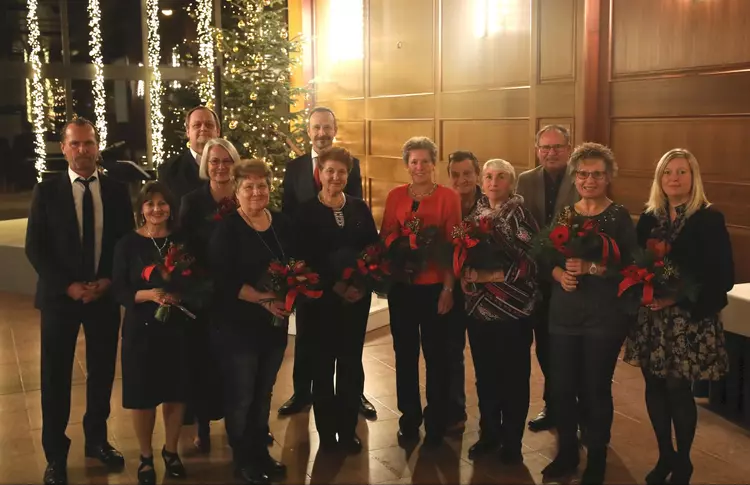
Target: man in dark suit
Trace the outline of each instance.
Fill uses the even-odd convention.
[[[79,327],[83,324],[85,334],[87,367],[86,399],[87,407],[83,422],[85,437],[85,455],[100,460],[110,467],[121,468],[124,464],[123,456],[107,442],[107,427],[119,336],[120,310],[110,290],[115,243],[134,228],[134,217],[127,188],[97,172],[96,163],[99,155],[97,131],[90,121],[78,117],[64,126],[62,134],[62,149],[69,166],[67,172],[35,185],[26,234],[26,255],[38,274],[35,306],[41,311],[41,353],[42,443],[48,464],[44,476],[45,485],[64,484],[68,481],[66,464],[70,440],[65,434],[70,412],[72,369]]]
[[[209,140],[220,136],[220,124],[217,114],[207,106],[197,106],[188,111],[185,118],[185,127],[189,142],[189,148],[182,153],[165,162],[158,167],[158,179],[166,184],[172,192],[178,207],[172,208],[175,214],[179,213],[179,204],[183,196],[206,183],[199,178],[200,159],[205,145]]]
[[[558,125],[549,125],[542,128],[536,135],[536,149],[539,162],[539,166],[523,173],[518,178],[517,191],[524,199],[524,204],[536,219],[540,227],[548,226],[565,206],[574,204],[579,198],[572,179],[567,171],[567,163],[571,153],[570,133],[565,127]],[[534,332],[536,355],[545,379],[544,395],[545,407],[528,425],[529,431],[543,431],[555,428],[554,407],[550,401],[549,337],[548,318],[551,289],[549,281],[542,279],[539,286],[542,294],[542,300],[535,311]]]
[[[313,145],[311,152],[292,160],[287,164],[282,185],[282,211],[292,218],[299,205],[317,196],[320,189],[320,183],[317,164],[317,154],[331,147],[337,132],[337,123],[333,111],[324,107],[317,107],[310,111],[308,122],[308,134]],[[303,308],[296,314],[297,332],[295,342],[295,358],[293,375],[294,395],[280,407],[279,413],[283,415],[298,413],[312,403],[312,364],[309,348],[311,344],[305,332],[305,313]],[[345,190],[346,195],[362,198],[362,185],[359,160],[353,157],[353,166]],[[378,416],[374,406],[361,394],[360,413],[371,420]],[[364,383],[364,370],[362,370],[362,386]]]

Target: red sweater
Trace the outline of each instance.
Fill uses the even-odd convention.
[[[459,194],[450,189],[439,184],[432,194],[422,199],[416,212],[412,212],[412,205],[414,201],[408,192],[408,184],[392,189],[387,196],[380,234],[383,239],[395,229],[400,228],[411,215],[415,215],[421,219],[423,226],[436,225],[442,229],[442,236],[449,240],[453,227],[459,224],[461,220],[461,206]],[[431,266],[416,276],[414,284],[426,285],[443,283],[446,272],[435,267]]]

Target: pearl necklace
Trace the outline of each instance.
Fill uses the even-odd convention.
[[[345,220],[343,212],[343,209],[346,203],[346,197],[344,193],[341,193],[342,199],[342,204],[338,207],[334,207],[328,204],[324,201],[321,193],[318,194],[318,199],[323,205],[332,209],[336,223],[340,228],[343,228],[345,224]]]

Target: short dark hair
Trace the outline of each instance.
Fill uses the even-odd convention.
[[[60,141],[64,142],[66,138],[66,134],[68,127],[72,125],[80,127],[86,126],[90,126],[94,131],[97,144],[100,142],[100,138],[99,133],[94,123],[87,119],[83,117],[76,117],[71,120],[67,121],[63,126],[60,133]]]
[[[170,208],[170,216],[167,222],[167,227],[171,230],[176,227],[176,215],[174,211],[177,209],[174,196],[165,183],[157,180],[147,182],[140,191],[138,196],[134,205],[134,211],[138,214],[137,223],[139,227],[145,225],[145,220],[141,211],[143,204],[156,194],[160,194],[166,201]]]
[[[307,121],[308,125],[313,114],[321,112],[330,113],[334,120],[334,127],[337,127],[337,122],[335,114],[332,109],[329,108],[324,106],[318,106],[314,108],[308,113]]]
[[[217,113],[212,109],[207,106],[203,105],[199,105],[192,108],[186,113],[185,118],[185,128],[187,132],[189,129],[189,121],[191,116],[195,111],[202,110],[206,110],[210,112],[216,124],[218,132],[221,133],[221,125]]]
[[[450,175],[450,168],[452,163],[461,162],[467,160],[471,160],[476,174],[480,176],[481,170],[478,159],[472,152],[468,151],[457,151],[450,153],[448,159],[448,163],[447,170]]]
[[[343,163],[346,167],[348,173],[352,171],[353,161],[350,153],[346,148],[340,147],[331,147],[318,154],[317,161],[317,165],[321,170],[326,161],[333,161]]]

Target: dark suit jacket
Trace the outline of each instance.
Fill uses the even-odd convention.
[[[198,188],[206,182],[199,178],[198,165],[189,149],[184,152],[163,163],[158,169],[158,179],[166,184],[174,196],[177,207],[170,208],[174,214],[178,214],[182,197],[187,194]]]
[[[517,188],[516,192],[524,198],[524,206],[529,210],[536,220],[539,226],[543,227],[545,223],[545,196],[544,173],[542,165],[522,173],[518,178]],[[566,169],[557,197],[555,205],[555,217],[564,207],[576,203],[580,198],[576,190],[571,177]]]
[[[315,197],[318,192],[314,182],[312,160],[311,154],[305,154],[288,162],[282,184],[283,191],[282,198],[282,211],[292,218],[299,205]],[[354,197],[363,198],[362,191],[362,184],[359,160],[353,157],[353,165],[348,177],[345,193]]]
[[[82,247],[70,180],[67,171],[58,176],[39,183],[34,188],[27,229],[25,249],[27,257],[39,276],[34,305],[40,309],[64,307],[74,302],[67,296],[67,288],[71,283],[84,281],[81,265],[82,257]],[[97,279],[112,278],[114,248],[117,241],[134,228],[133,212],[127,187],[100,173],[99,178],[104,215],[103,220],[101,257],[97,268]],[[102,298],[112,298],[110,294]]]
[[[192,254],[200,265],[206,268],[208,264],[207,251],[209,241],[217,223],[212,217],[217,209],[217,205],[210,191],[209,182],[203,182],[202,186],[184,196],[181,203],[178,224],[179,228],[186,238]]]

